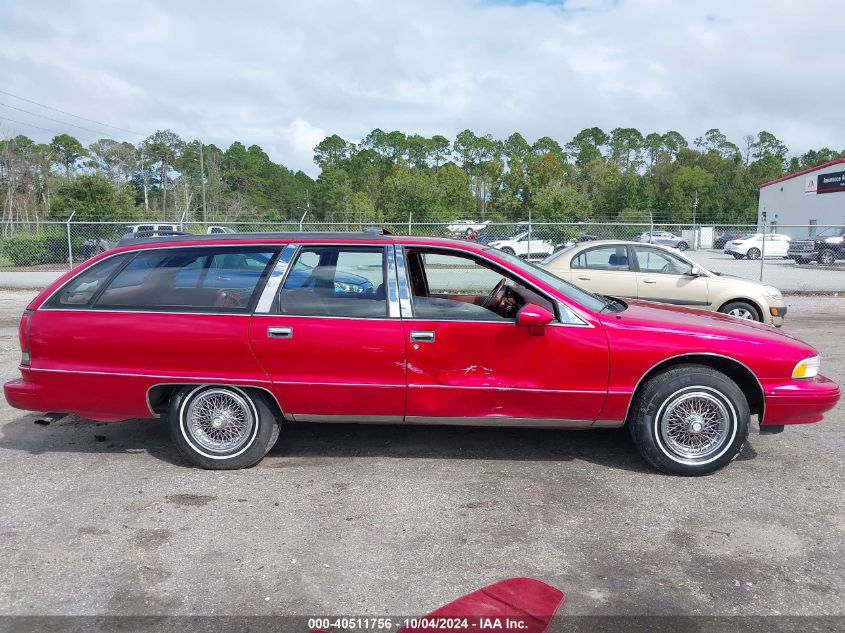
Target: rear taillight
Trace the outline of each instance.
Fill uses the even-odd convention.
[[[30,365],[31,359],[29,340],[29,336],[32,319],[34,312],[29,310],[25,310],[21,318],[19,329],[19,339],[21,350],[21,365]]]

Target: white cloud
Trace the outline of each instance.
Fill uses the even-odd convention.
[[[548,134],[564,143],[583,127],[635,126],[644,132],[677,129],[691,139],[716,126],[738,143],[744,134],[768,128],[796,152],[824,145],[843,148],[845,90],[835,72],[845,34],[840,20],[825,18],[830,1],[678,2],[674,0],[590,0],[512,5],[471,0],[336,1],[267,4],[255,1],[169,3],[162,0],[104,4],[71,0],[60,4],[40,0],[9,6],[0,25],[0,82],[5,90],[97,120],[143,132],[169,126],[183,136],[227,146],[234,140],[262,145],[274,159],[314,174],[311,148],[325,134],[338,133],[352,140],[376,128],[452,136],[464,128],[504,136],[517,129],[530,138]],[[50,128],[60,125],[0,107],[0,114]],[[50,134],[19,125],[19,130],[39,139]],[[36,110],[33,106],[1,97],[0,102]],[[70,127],[66,130],[84,137],[89,133]]]

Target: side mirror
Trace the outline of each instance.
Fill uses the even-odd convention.
[[[701,268],[697,266],[693,266],[690,270],[689,276],[695,277],[699,277],[703,275]]]
[[[516,315],[516,325],[520,327],[527,327],[531,335],[540,336],[544,335],[544,328],[554,320],[554,315],[546,309],[536,304],[529,303],[523,306]]]

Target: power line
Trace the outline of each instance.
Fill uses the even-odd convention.
[[[0,106],[12,109],[21,112],[43,118],[51,121],[70,126],[96,134],[100,136],[107,134],[101,130],[96,130],[82,126],[44,115],[4,103],[0,102]]]
[[[48,128],[40,126],[34,124],[13,119],[4,115],[0,115],[0,121],[6,121],[48,132],[58,135],[64,134],[66,132],[62,132]],[[79,137],[83,140],[90,141],[92,137]]]
[[[142,137],[147,136],[142,133],[112,125],[103,123],[99,121],[84,117],[40,103],[36,101],[13,94],[0,89],[0,93],[38,106],[50,110],[105,127],[108,127]]]

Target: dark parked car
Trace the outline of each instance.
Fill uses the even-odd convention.
[[[845,227],[831,227],[814,236],[791,241],[788,252],[787,257],[799,263],[807,263],[811,261],[816,261],[820,264],[831,265],[838,259],[845,259]]]

